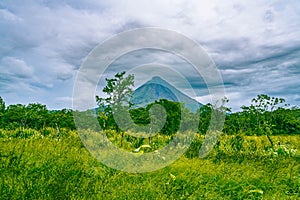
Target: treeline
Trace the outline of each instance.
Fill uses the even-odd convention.
[[[272,97],[265,95],[259,95],[252,100],[252,104],[248,106],[241,106],[242,111],[232,113],[230,109],[224,106],[223,109],[226,113],[225,121],[223,129],[223,133],[230,135],[240,134],[251,135],[268,135],[300,134],[300,109],[296,107],[290,107],[286,104],[284,99]],[[49,127],[56,128],[66,128],[72,130],[76,129],[73,117],[73,112],[71,109],[53,110],[48,110],[46,106],[38,103],[33,103],[26,105],[19,104],[6,106],[2,98],[0,96],[0,128],[8,130],[23,129],[29,128],[39,130]],[[212,112],[215,108],[210,104],[204,105],[198,109],[196,113],[192,113],[180,103],[162,99],[145,106],[147,107],[137,108],[131,107],[129,110],[130,116],[136,124],[142,127],[147,125],[152,121],[157,121],[161,120],[158,115],[156,119],[154,115],[149,114],[151,107],[156,104],[163,106],[166,112],[166,121],[162,129],[158,129],[161,134],[170,135],[175,133],[180,130],[188,130],[193,126],[198,126],[198,132],[202,134],[206,133],[210,125]],[[121,131],[114,119],[112,108],[108,106],[104,107],[99,107],[97,118],[102,129],[111,130]],[[93,126],[86,121],[86,128]]]
[[[259,95],[251,101],[254,103],[249,106],[241,106],[242,111],[238,112],[231,112],[230,108],[223,107],[224,112],[226,112],[224,125],[223,129],[223,133],[230,135],[240,134],[251,135],[282,135],[286,134],[290,135],[295,134],[300,134],[300,109],[296,107],[288,108],[283,99],[267,96],[269,95]],[[167,114],[166,123],[160,131],[160,133],[170,135],[177,132],[178,130],[187,130],[196,123],[198,124],[198,133],[205,134],[211,124],[211,117],[214,107],[214,106],[210,104],[204,105],[198,109],[196,113],[188,112],[190,111],[186,108],[181,109],[182,103],[174,102],[163,99],[150,104],[143,108],[138,108],[130,109],[130,116],[136,124],[142,126],[150,123],[150,118],[149,111],[152,106],[156,104],[162,105],[165,109]],[[100,124],[103,129],[109,129],[118,130],[118,126],[114,119],[112,112],[106,112],[111,114],[106,115],[104,111],[102,111],[98,119]],[[185,118],[182,118],[182,111],[185,112]],[[185,126],[180,129],[180,125]]]
[[[223,132],[227,134],[235,134],[242,133],[246,135],[265,135],[300,134],[300,109],[297,107],[288,107],[290,105],[285,103],[285,99],[281,98],[272,97],[262,94],[252,99],[252,104],[249,106],[241,106],[242,111],[238,112],[232,113],[226,116]]]
[[[46,128],[46,127],[61,128],[75,129],[75,125],[74,123],[72,110],[68,109],[56,110],[48,110],[46,106],[38,103],[31,103],[27,105],[18,104],[6,106],[2,98],[0,96],[0,128],[8,130],[23,129],[29,128],[39,130]]]
[[[159,100],[154,102],[147,105],[146,107],[134,108],[129,109],[129,113],[130,117],[137,126],[129,131],[140,132],[151,132],[153,133],[158,132],[165,135],[172,135],[178,131],[182,131],[191,130],[191,127],[195,127],[194,130],[197,131],[197,122],[195,113],[191,113],[186,107],[181,108],[182,104],[178,102],[175,102],[164,99]],[[99,110],[98,119],[99,123],[102,129],[109,130],[113,130],[120,131],[120,129],[114,118],[113,112],[111,107],[107,107]],[[151,130],[145,130],[145,126],[150,124],[152,122]],[[164,110],[166,119],[162,123],[163,117],[161,110]],[[159,125],[164,122],[162,127]],[[154,107],[158,105],[162,107]]]
[[[219,120],[215,118],[217,113],[222,113],[226,114],[223,132],[230,135],[242,133],[248,135],[266,135],[269,137],[272,133],[273,135],[284,134],[300,134],[300,109],[296,107],[290,108],[283,98],[271,97],[262,93],[252,100],[251,106],[241,106],[242,111],[238,112],[232,113],[230,108],[225,107],[229,100],[225,97],[219,106],[209,104],[205,105],[198,109],[196,113],[192,113],[180,103],[166,100],[160,100],[150,104],[143,108],[136,108],[131,104],[130,99],[134,82],[134,75],[130,74],[125,77],[125,71],[117,74],[111,79],[106,79],[107,84],[103,91],[108,96],[105,98],[95,97],[99,106],[99,120],[100,124],[103,129],[113,129],[119,131],[119,127],[114,120],[113,112],[113,108],[126,107],[130,111],[130,115],[136,124],[143,126],[149,124],[151,116],[149,114],[150,108],[155,104],[162,105],[165,109],[167,116],[165,124],[161,130],[160,128],[160,133],[170,135],[175,133],[179,130],[187,130],[198,122],[198,132],[204,134],[208,131],[209,127],[217,126],[222,117]]]

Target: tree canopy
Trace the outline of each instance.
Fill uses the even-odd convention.
[[[130,101],[131,95],[133,91],[134,81],[134,75],[125,76],[125,72],[117,73],[112,79],[106,79],[107,84],[103,91],[108,96],[104,98],[96,95],[96,100],[98,104],[97,113],[97,118],[102,129],[107,130],[115,130],[118,132],[122,131],[119,126],[120,122],[126,124],[128,121],[135,126],[129,126],[125,131],[129,130],[139,132],[147,129],[151,132],[158,132],[162,134],[171,135],[180,130],[187,130],[194,125],[198,127],[198,132],[205,135],[210,125],[215,126],[219,124],[211,124],[212,115],[215,108],[212,104],[206,104],[199,108],[196,113],[190,112],[182,103],[161,99],[151,103],[144,107],[135,107]],[[269,139],[271,143],[270,135],[295,134],[300,134],[300,109],[297,107],[290,107],[283,98],[272,97],[265,94],[261,94],[254,98],[249,106],[241,105],[241,111],[237,112],[233,112],[225,106],[229,99],[224,99],[223,105],[219,108],[218,112],[226,112],[226,116],[223,131],[224,134],[266,135]],[[9,130],[30,128],[38,130],[41,130],[47,127],[76,129],[72,114],[80,112],[69,109],[55,110],[48,110],[46,106],[39,103],[31,103],[27,105],[17,104],[7,106],[0,96],[0,128]],[[124,115],[115,115],[121,111],[125,113]],[[93,125],[86,123],[86,129]],[[148,125],[155,124],[152,126]]]

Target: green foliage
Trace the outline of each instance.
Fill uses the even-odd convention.
[[[164,109],[166,112],[166,121],[164,125],[161,130],[157,130],[161,133],[167,135],[172,135],[176,133],[179,129],[182,131],[187,131],[191,130],[191,127],[197,127],[198,123],[196,114],[189,111],[189,109],[185,108],[184,105],[178,102],[175,102],[164,99],[160,99],[160,100],[154,102],[150,104],[145,108],[140,108],[132,109],[130,110],[130,114],[132,118],[135,123],[142,126],[150,123],[150,117],[149,113],[151,108],[155,105],[159,105],[163,107],[158,107],[158,109]],[[155,123],[155,121],[160,121],[163,117],[158,115],[152,115],[152,119]],[[157,114],[158,112],[154,113]]]
[[[45,129],[46,127],[63,128],[68,128],[74,131],[75,125],[73,119],[73,115],[72,110],[68,109],[57,110],[53,111],[48,110],[46,106],[38,103],[31,103],[27,105],[18,104],[14,105],[5,106],[5,103],[0,96],[0,127],[9,130],[13,130],[18,129],[22,130],[28,128],[39,130]]]
[[[165,99],[160,99],[162,100],[156,101],[152,104],[148,105],[146,109],[149,110],[149,109],[153,104],[157,104],[163,106],[163,107],[166,111],[167,115],[166,121],[163,127],[160,131],[160,133],[164,134],[169,135],[176,133],[179,130],[181,117],[181,104],[177,102],[175,102],[169,101]],[[159,119],[158,119],[156,120],[161,120]]]
[[[6,107],[5,104],[5,103],[1,96],[0,97],[0,113],[3,113],[4,112]]]
[[[119,131],[119,128],[114,119],[114,112],[118,112],[118,108],[121,107],[125,107],[130,108],[131,106],[130,98],[132,93],[132,88],[134,85],[134,76],[135,75],[131,74],[124,78],[125,72],[120,72],[122,73],[118,73],[111,79],[106,79],[107,83],[108,84],[104,87],[103,92],[108,96],[107,98],[103,98],[98,96],[96,96],[96,100],[99,107],[98,112],[99,112],[98,116],[99,122],[103,129],[115,129]]]
[[[198,129],[200,133],[205,134],[207,131],[209,127],[209,124],[211,119],[212,109],[212,105],[210,104],[206,104],[208,105],[204,105],[199,109],[198,113],[199,117],[199,124]]]
[[[285,100],[281,98],[270,97],[267,95],[262,94],[257,96],[257,98],[253,98],[251,106],[242,106],[242,111],[240,112],[232,113],[226,117],[225,124],[223,132],[230,135],[242,133],[246,135],[265,135],[270,139],[270,135],[293,134],[299,134],[300,120],[300,109],[295,107],[290,109],[286,108],[289,104],[284,104]],[[271,139],[269,143],[273,143]]]
[[[150,123],[149,109],[141,107],[142,108],[131,109],[130,111],[130,115],[132,118],[135,124],[136,123],[138,125],[145,125]]]
[[[57,110],[49,112],[48,119],[48,126],[56,128],[58,127],[61,128],[67,128],[73,130],[75,129],[75,126],[73,116],[73,111],[70,109],[63,109],[61,110]],[[74,112],[76,112],[75,110]]]
[[[197,155],[198,150],[192,147],[188,150],[189,158],[183,157],[172,164],[158,171],[141,174],[132,174],[110,169],[94,159],[84,147],[76,133],[72,131],[62,131],[64,133],[59,141],[55,137],[56,129],[48,129],[48,135],[44,135],[38,131],[26,138],[16,138],[7,130],[0,130],[5,137],[0,138],[0,199],[203,199],[300,199],[299,154],[300,140],[299,136],[271,136],[276,145],[274,149],[270,147],[266,136],[231,136],[225,135],[221,137],[219,146],[206,159],[199,159]],[[204,135],[197,135],[194,142],[195,147],[203,143]],[[119,136],[112,131],[106,132],[112,139]],[[158,140],[167,141],[169,136],[160,135]]]

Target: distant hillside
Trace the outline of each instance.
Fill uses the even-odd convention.
[[[144,107],[149,104],[154,102],[155,100],[164,99],[165,99],[176,102],[184,102],[186,107],[190,109],[194,113],[198,108],[202,106],[203,105],[190,97],[184,94],[166,81],[161,78],[157,76],[153,76],[152,79],[141,86],[134,91],[131,101],[134,105],[134,107]]]

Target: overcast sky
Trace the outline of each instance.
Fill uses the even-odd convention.
[[[285,98],[289,104],[300,106],[300,2],[294,0],[276,1],[262,0],[198,1],[155,1],[106,1],[92,0],[88,1],[70,0],[13,0],[11,1],[0,1],[0,95],[7,104],[38,102],[45,104],[51,109],[71,108],[73,87],[77,72],[83,62],[89,53],[95,46],[116,34],[136,28],[153,27],[164,28],[181,33],[202,45],[219,69],[224,81],[226,95],[230,100],[229,106],[236,110],[242,105],[249,105],[251,99],[257,95],[262,93]],[[208,97],[204,94],[196,98],[203,103],[207,103]],[[193,80],[192,87],[204,87],[197,80]]]

